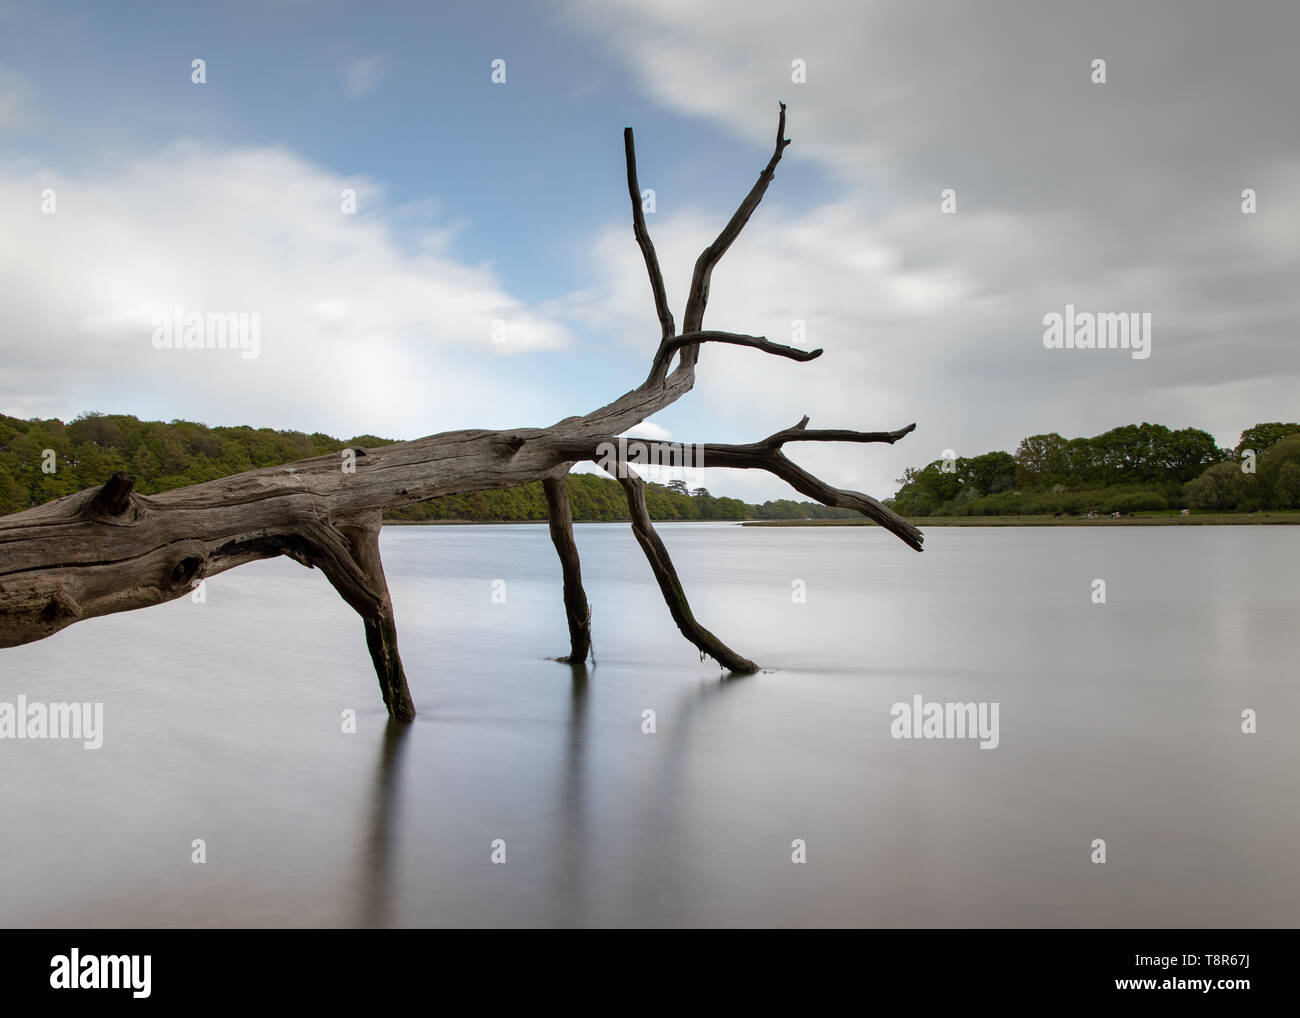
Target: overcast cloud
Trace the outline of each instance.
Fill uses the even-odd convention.
[[[852,453],[856,483],[888,486],[882,460],[897,468],[937,458],[945,447],[967,455],[1013,446],[1023,435],[1055,430],[1072,437],[1142,420],[1207,428],[1226,446],[1257,420],[1297,419],[1300,372],[1295,323],[1300,312],[1300,145],[1296,109],[1300,8],[1292,4],[1101,3],[803,4],[628,2],[575,4],[575,18],[620,55],[643,88],[669,107],[761,144],[773,138],[774,112],[754,97],[779,96],[790,103],[787,160],[815,160],[843,186],[842,198],[794,216],[765,206],[714,276],[709,324],[781,337],[793,316],[807,319],[811,343],[828,351],[814,366],[762,363],[746,351],[708,351],[699,391],[777,426],[808,412],[826,426],[892,427],[916,419],[918,433],[894,449]],[[1045,350],[1042,319],[1070,302],[1082,311],[1152,313],[1152,355],[1139,361],[1122,351]],[[656,237],[691,236],[666,262],[679,268],[706,234],[696,221],[667,213],[656,224]],[[617,261],[613,234],[603,239],[601,263],[636,277],[635,253]],[[800,457],[833,474],[840,450],[800,450]],[[604,287],[625,307],[636,292],[630,279]],[[1243,215],[1241,191],[1255,189],[1259,212]],[[944,188],[955,190],[956,215],[940,212]],[[1106,60],[1106,84],[1091,82],[1096,58]],[[806,83],[789,80],[795,59],[806,62]],[[768,201],[784,201],[780,172]]]

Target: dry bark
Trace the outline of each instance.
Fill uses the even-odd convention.
[[[346,471],[347,457],[327,455],[148,496],[134,493],[132,479],[117,473],[100,486],[0,519],[0,648],[48,637],[77,621],[153,605],[183,596],[202,580],[256,559],[283,555],[320,570],[360,617],[386,707],[394,719],[409,720],[416,714],[398,651],[394,614],[377,545],[382,511],[446,494],[506,488],[541,480],[546,495],[552,537],[562,564],[572,663],[584,662],[591,647],[590,610],[582,583],[564,478],[577,461],[607,462],[621,435],[692,389],[701,343],[722,342],[805,362],[821,355],[756,336],[703,330],[711,273],[759,204],[787,144],[782,103],[774,154],[737,211],[696,263],[680,334],[676,333],[657,257],[642,214],[632,130],[625,130],[627,178],[635,236],[644,258],[661,327],[660,343],[645,382],[603,407],[544,428],[445,432],[408,442],[355,451],[355,469]],[[900,440],[915,424],[894,432],[809,431],[806,417],[797,425],[752,445],[704,445],[703,466],[767,470],[818,502],[857,510],[921,551],[922,532],[870,496],[829,486],[785,457],[783,445],[803,441],[889,442]],[[643,546],[674,620],[687,638],[732,671],[751,671],[757,666],[728,647],[695,620],[666,548],[648,519],[642,482],[625,462],[617,462],[614,472],[625,490],[637,540]]]

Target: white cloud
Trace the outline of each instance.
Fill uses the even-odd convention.
[[[460,265],[447,253],[445,238],[400,245],[383,212],[381,187],[369,180],[338,177],[282,149],[223,149],[181,142],[128,165],[75,176],[0,171],[0,304],[6,308],[6,328],[0,336],[0,402],[10,414],[67,416],[90,409],[203,420],[410,437],[468,424],[505,426],[553,416],[557,406],[508,355],[566,348],[572,339],[562,326],[510,296],[489,268]],[[154,350],[154,315],[177,305],[201,313],[242,312],[261,316],[261,355],[254,361],[220,350]],[[343,215],[341,192],[346,186],[357,190],[360,212]],[[49,187],[57,194],[57,213],[41,214],[40,192]],[[493,344],[491,328],[497,318],[508,323],[508,344]]]
[[[622,434],[627,437],[644,439],[650,441],[670,441],[672,437],[671,432],[651,420],[641,422]]]

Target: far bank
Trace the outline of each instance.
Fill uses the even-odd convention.
[[[1247,513],[1197,513],[1184,516],[1178,513],[1157,513],[1112,517],[999,516],[913,517],[909,521],[921,528],[946,526],[965,527],[1022,527],[1067,526],[1098,527],[1133,526],[1262,525],[1300,525],[1300,510]],[[864,519],[850,520],[799,520],[743,521],[742,526],[859,526],[876,524]]]

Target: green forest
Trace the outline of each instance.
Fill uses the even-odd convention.
[[[1219,448],[1209,433],[1195,428],[1176,430],[1149,423],[1119,427],[1090,438],[1066,439],[1055,433],[1029,436],[1020,442],[1014,454],[999,450],[971,458],[955,457],[906,470],[897,494],[885,502],[906,517],[1128,514],[1181,509],[1244,512],[1300,508],[1300,423],[1261,423],[1245,430],[1235,449]]]
[[[371,435],[355,436],[346,441],[322,434],[243,427],[211,427],[188,421],[144,422],[133,416],[88,413],[68,423],[55,419],[22,420],[0,414],[0,515],[15,512],[104,483],[117,470],[133,476],[137,492],[151,494],[258,468],[275,466],[352,447],[370,448],[394,441]],[[688,489],[683,481],[647,485],[647,506],[654,520],[836,519],[858,517],[855,513],[814,503],[779,500],[752,505],[733,498],[715,497],[705,488]],[[413,522],[449,520],[492,522],[546,520],[547,513],[540,483],[515,488],[447,496],[391,510],[384,519]],[[628,520],[622,487],[612,478],[593,474],[570,474],[567,482],[574,518],[580,522]]]
[[[997,451],[970,458],[956,457],[905,470],[897,494],[885,502],[905,517],[1127,514],[1181,509],[1235,512],[1300,508],[1300,424],[1275,422],[1248,427],[1234,449],[1218,448],[1208,432],[1192,428],[1177,430],[1146,423],[1116,428],[1094,437],[1067,439],[1055,433],[1026,437],[1013,453]],[[149,494],[358,446],[368,448],[393,441],[367,434],[344,441],[324,434],[237,427],[212,427],[188,421],[147,422],[133,416],[87,413],[70,422],[0,416],[0,515],[15,512],[100,484],[118,470],[132,475],[140,493]],[[655,520],[783,520],[859,518],[855,512],[786,499],[750,504],[677,482],[647,484],[647,505]],[[394,521],[545,521],[545,500],[539,483],[514,488],[447,496],[391,510],[384,518]],[[570,474],[567,484],[575,520],[591,522],[628,520],[622,489],[614,479],[595,474]]]

